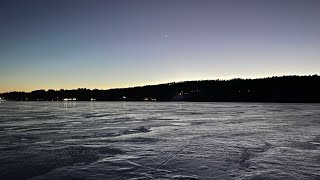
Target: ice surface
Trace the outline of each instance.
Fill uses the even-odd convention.
[[[134,179],[320,179],[320,104],[224,103],[134,102],[71,102],[2,102],[0,106],[0,179]]]

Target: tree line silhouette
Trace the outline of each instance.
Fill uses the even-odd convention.
[[[105,90],[80,88],[72,90],[37,90],[30,92],[10,92],[0,94],[5,100],[20,101],[59,101],[69,99],[69,100],[86,101],[94,100],[99,101],[174,101],[202,101],[225,102],[315,102],[320,103],[320,76],[316,75],[310,76],[290,76],[274,77],[255,79],[243,79],[219,80],[208,80],[194,81],[176,82],[164,84],[143,86],[139,87],[123,88]]]

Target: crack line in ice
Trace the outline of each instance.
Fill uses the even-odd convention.
[[[156,171],[166,164],[168,162],[173,159],[178,155],[184,150],[189,147],[194,139],[197,139],[195,138],[193,139],[191,139],[189,143],[181,149],[178,151],[173,155],[162,163],[162,164],[155,168],[151,171],[151,174],[154,174],[155,172]],[[149,161],[148,163],[144,165],[139,167],[135,170],[129,173],[131,174],[131,175],[138,171],[139,170],[143,167],[147,167],[148,169],[147,165],[152,161]],[[122,177],[121,180],[126,178],[127,177]]]
[[[189,143],[184,147],[177,152],[172,156],[166,160],[160,165],[157,167],[151,172],[152,174],[163,166],[168,162],[173,159],[178,155],[184,150],[189,147],[194,139],[191,139]]]

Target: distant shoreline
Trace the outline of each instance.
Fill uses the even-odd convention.
[[[1,102],[18,102],[16,103],[23,102],[29,102],[50,103],[59,103],[57,102],[64,103],[89,103],[87,102],[95,103],[112,102],[116,102],[121,103],[126,102],[131,103],[129,102],[136,103],[242,103],[263,104],[319,104],[320,106],[320,102],[277,102],[267,101],[263,102],[253,101],[137,101],[134,100],[130,101],[111,101],[106,100],[96,101],[88,101],[84,100],[78,101],[35,101],[31,100],[25,101],[7,100],[3,100],[5,101],[0,101]]]
[[[93,90],[82,88],[70,90],[37,90],[30,92],[10,92],[0,94],[1,99],[12,101],[148,101],[171,102],[179,101],[186,102],[252,102],[296,103],[320,103],[320,76],[316,75],[308,76],[289,76],[273,77],[254,79],[242,79],[220,80],[187,81],[183,82],[141,86],[137,87],[102,90],[95,89]]]

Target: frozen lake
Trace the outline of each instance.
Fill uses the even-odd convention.
[[[225,103],[147,102],[0,102],[0,179],[149,179],[300,179],[320,179],[320,104]]]

